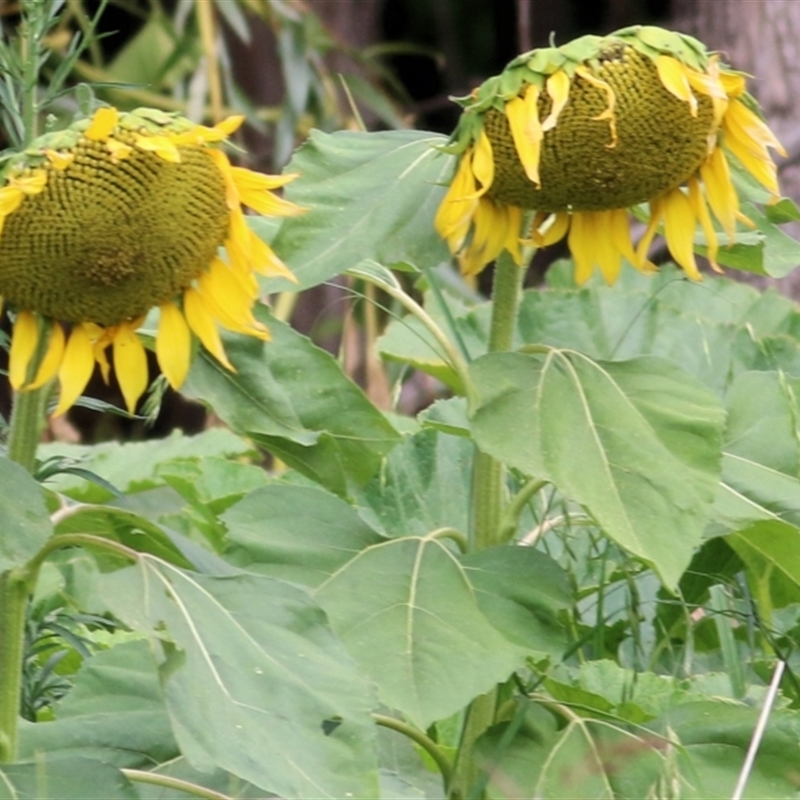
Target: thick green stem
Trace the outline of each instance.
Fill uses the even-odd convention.
[[[37,390],[15,393],[11,419],[8,446],[8,458],[16,462],[32,473],[35,467],[36,451],[46,419],[46,407],[49,391],[47,386]]]
[[[472,550],[476,551],[500,544],[504,541],[505,469],[502,463],[485,453],[477,452],[474,460],[472,496],[471,539]],[[497,689],[477,698],[470,704],[461,737],[450,794],[451,800],[461,800],[472,797],[473,788],[480,785],[481,771],[475,759],[474,748],[478,738],[494,723],[497,704]],[[492,314],[488,352],[502,352],[512,349],[524,272],[513,260],[508,252],[504,252],[497,261],[494,280]]]
[[[25,628],[27,603],[32,581],[30,570],[24,567],[18,567],[0,574],[0,763],[10,763],[16,759],[17,749],[17,730],[19,713],[25,637]]]

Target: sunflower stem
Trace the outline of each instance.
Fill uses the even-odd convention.
[[[43,387],[35,390],[15,393],[12,413],[11,417],[7,457],[24,467],[30,473],[34,472],[36,460],[36,452],[42,431],[45,425],[46,413],[46,405],[49,393],[48,387]]]
[[[22,680],[27,602],[34,578],[28,566],[12,568],[0,575],[0,763],[9,763],[15,761],[17,756],[17,734]]]
[[[471,550],[477,551],[503,543],[505,491],[505,469],[502,463],[485,453],[478,451],[475,456],[473,471],[471,530]],[[468,709],[456,760],[449,796],[451,800],[472,799],[474,789],[481,781],[481,770],[475,759],[475,745],[480,736],[494,723],[498,693],[496,688],[474,699]],[[512,349],[523,279],[525,270],[515,263],[510,254],[504,250],[496,264],[493,290],[491,323],[488,352],[502,352]]]

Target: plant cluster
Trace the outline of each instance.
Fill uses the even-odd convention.
[[[695,249],[730,267],[781,277],[800,262],[800,246],[776,226],[800,218],[796,205],[759,179],[774,142],[738,76],[676,35],[645,28],[620,32],[621,50],[605,40],[521,57],[475,103],[503,119],[527,185],[522,195],[538,198],[532,167],[545,187],[547,154],[564,130],[588,129],[597,147],[625,145],[625,80],[606,81],[593,70],[645,65],[649,86],[685,122],[700,116],[701,147],[659,193],[598,209],[547,208],[491,192],[499,146],[483,142],[484,122],[467,116],[465,141],[418,130],[312,132],[292,156],[284,176],[270,178],[231,166],[221,148],[227,126],[192,124],[168,110],[121,114],[102,104],[32,148],[43,97],[36,89],[59,3],[27,0],[20,36],[0,49],[11,79],[4,91],[23,146],[8,160],[0,195],[0,296],[9,291],[3,252],[22,238],[14,219],[36,218],[43,195],[69,215],[62,184],[170,179],[172,204],[210,216],[208,245],[190,273],[120,319],[92,319],[84,306],[73,317],[37,304],[47,292],[9,293],[11,376],[16,390],[0,484],[0,799],[297,798],[682,798],[795,797],[799,783],[800,687],[800,307],[719,276],[692,281]],[[89,445],[38,441],[47,414],[84,403],[71,369],[121,370],[129,416],[145,408],[138,355],[153,348],[168,380],[211,409],[225,425],[151,441]],[[439,399],[414,416],[378,407],[332,357],[255,298],[303,291],[339,277],[387,323],[374,344],[397,396],[411,371],[430,375],[442,388]],[[550,269],[545,287],[523,289],[521,268],[555,225],[621,210],[626,233],[592,255],[589,238]],[[628,214],[648,222],[649,239],[662,227],[680,267],[628,268]],[[127,270],[107,267],[89,224],[69,231],[81,245],[85,274],[106,282],[97,302],[112,303]],[[451,265],[451,251],[471,254],[466,273],[496,257],[492,299],[480,298]],[[165,264],[188,245],[181,231],[161,236]],[[103,180],[81,162],[82,148],[101,153]],[[243,6],[223,1],[203,4],[236,22]],[[208,171],[210,206],[192,181],[198,163]],[[483,225],[485,215],[504,221],[500,239]],[[124,238],[137,223],[120,213],[115,220]],[[201,312],[190,300],[211,279]],[[78,330],[83,338],[78,359],[68,352]],[[588,106],[582,118],[569,104],[570,95]],[[146,400],[158,403],[163,381]],[[123,266],[145,271],[133,256]]]

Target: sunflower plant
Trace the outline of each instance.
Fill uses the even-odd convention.
[[[717,271],[729,265],[779,277],[800,262],[800,247],[775,225],[800,216],[779,188],[773,154],[782,152],[739,74],[690,37],[646,26],[526,53],[469,95],[452,138],[421,131],[311,133],[279,177],[237,167],[230,145],[242,118],[196,123],[177,113],[97,104],[58,129],[35,130],[42,109],[30,96],[17,118],[25,135],[3,162],[0,191],[0,284],[14,401],[0,479],[0,798],[306,798],[729,797],[745,786],[753,796],[794,797],[800,728],[796,646],[800,613],[800,445],[800,310],[790,301],[702,271],[697,252]],[[438,399],[416,414],[376,406],[333,358],[271,310],[262,298],[315,286],[342,275],[356,297],[378,298],[387,325],[375,345],[398,398],[420,374],[434,382]],[[93,373],[120,384],[124,414],[136,416],[164,382],[208,406],[222,423],[192,437],[176,431],[163,440],[97,444],[39,442],[41,427],[78,407]],[[550,267],[545,288],[522,289],[531,253],[565,238],[571,255]],[[472,276],[495,262],[491,299],[477,294]],[[656,267],[650,245],[661,232],[675,264]],[[763,737],[753,738],[759,712],[770,717]],[[41,13],[37,23],[44,37],[55,16]]]

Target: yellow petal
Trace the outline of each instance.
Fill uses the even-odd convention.
[[[25,195],[36,195],[40,193],[45,189],[47,181],[47,171],[39,169],[31,174],[16,176],[12,175],[8,179],[9,186],[19,189]]]
[[[160,319],[156,339],[156,356],[160,369],[173,389],[179,389],[184,382],[190,366],[191,354],[191,335],[189,327],[180,309],[174,303],[167,303],[160,306]]]
[[[478,193],[482,195],[487,192],[493,183],[495,166],[494,164],[491,143],[484,129],[481,132],[476,143],[472,158],[472,171],[480,186]]]
[[[184,294],[183,303],[185,316],[190,328],[209,352],[224,366],[231,371],[235,372],[234,368],[227,359],[214,318],[206,306],[202,297],[196,289],[190,288]]]
[[[466,239],[473,216],[478,207],[479,199],[476,194],[475,180],[472,172],[469,151],[461,155],[455,175],[437,211],[434,222],[435,229],[447,243],[452,253],[458,252]]]
[[[2,231],[6,218],[19,208],[25,196],[22,191],[13,187],[7,186],[0,189],[0,234]]]
[[[51,325],[47,348],[34,380],[28,388],[36,389],[42,386],[55,377],[61,365],[65,347],[65,336],[64,331],[60,323],[54,321]]]
[[[570,86],[570,79],[566,72],[562,70],[561,69],[549,76],[546,83],[546,90],[552,101],[551,111],[542,123],[542,131],[547,132],[556,126],[558,118],[566,104],[568,98]]]
[[[275,195],[262,189],[246,188],[237,181],[240,203],[265,216],[286,217],[292,217],[306,213],[307,209]]]
[[[135,139],[136,147],[141,150],[154,153],[163,160],[169,163],[180,163],[181,159],[178,149],[172,140],[165,136],[136,135]]]
[[[67,342],[58,372],[60,387],[60,397],[59,402],[54,412],[55,417],[64,413],[76,402],[81,395],[92,375],[95,361],[93,345],[89,333],[84,325],[79,324],[74,327]]]
[[[575,71],[577,75],[605,93],[608,103],[607,108],[597,116],[592,118],[595,121],[608,121],[610,131],[611,141],[605,146],[610,149],[615,148],[618,140],[616,126],[615,109],[616,97],[612,87],[606,82],[593,75],[586,67],[579,65]]]
[[[102,107],[97,110],[93,116],[90,124],[85,133],[85,136],[92,141],[99,141],[107,138],[115,130],[119,117],[119,113],[116,108],[110,107]]]
[[[135,410],[137,402],[147,388],[149,379],[146,352],[131,323],[122,323],[117,329],[113,337],[113,357],[115,372],[127,409],[132,414]]]
[[[202,273],[198,281],[198,289],[203,298],[203,302],[217,320],[227,329],[255,336],[267,341],[270,337],[267,328],[256,320],[252,313],[253,299],[240,283],[235,272],[219,259],[214,259],[208,270]]]
[[[243,276],[255,271],[269,277],[283,277],[293,282],[298,282],[293,274],[274,253],[271,248],[250,229],[241,210],[237,208],[231,212],[229,236],[224,243],[233,267],[239,271]]]
[[[728,97],[737,97],[744,93],[746,89],[746,80],[744,75],[723,70],[719,71],[719,79],[722,86]],[[713,58],[718,61],[717,57]]]
[[[538,102],[539,88],[531,83],[526,89],[523,97],[516,97],[507,102],[505,106],[505,112],[518,156],[528,179],[538,187],[541,185],[539,170],[542,138],[544,134],[538,116]]]
[[[654,60],[661,84],[674,96],[678,99],[689,104],[691,116],[696,117],[698,112],[698,105],[697,100],[692,91],[687,74],[688,68],[672,56],[660,55]]]
[[[558,212],[554,214],[547,214],[543,212],[539,212],[535,217],[532,238],[534,244],[538,247],[545,247],[561,240],[566,235],[570,225],[570,216],[568,212]],[[542,232],[542,227],[546,224],[547,226]]]
[[[63,153],[49,148],[45,150],[45,154],[49,162],[56,170],[61,171],[65,170],[75,159],[75,154],[69,152]]]
[[[732,182],[729,168],[724,152],[718,146],[700,166],[700,175],[706,190],[706,194],[710,207],[731,241],[735,238],[736,222],[736,215],[739,209],[739,203],[738,196]]]
[[[133,151],[132,147],[124,143],[110,137],[106,142],[106,147],[111,155],[112,161],[116,162],[124,159],[130,156]]]
[[[230,166],[230,172],[233,180],[237,187],[241,191],[270,191],[284,186],[299,177],[299,173],[289,173],[282,175],[271,175],[260,173],[243,168]]]
[[[35,315],[30,311],[20,311],[17,315],[13,328],[9,359],[9,380],[14,390],[19,390],[26,384],[28,367],[38,344],[38,328]]]
[[[694,253],[694,234],[696,223],[695,214],[688,197],[679,187],[664,195],[664,226],[666,243],[670,252],[677,262],[692,279],[697,280],[702,279],[696,264]]]
[[[651,245],[657,231],[660,222],[664,215],[664,205],[662,197],[652,198],[649,204],[650,210],[650,217],[645,232],[639,241],[636,248],[636,260],[633,265],[639,270],[645,273],[653,272],[657,269],[647,257]]]
[[[245,119],[245,115],[232,115],[213,126],[212,130],[219,134],[222,138],[226,138],[239,129]]]
[[[585,283],[591,276],[594,270],[595,258],[596,232],[594,228],[594,218],[590,212],[574,212],[571,217],[568,239],[568,245],[575,264],[575,280],[578,285]]]
[[[707,243],[707,258],[711,267],[717,272],[723,272],[716,261],[718,250],[718,240],[716,232],[713,226],[706,202],[703,196],[699,181],[695,178],[691,178],[688,182],[689,194],[689,199],[696,218],[699,220]]]
[[[627,209],[616,209],[606,212],[607,216],[604,222],[608,229],[614,250],[627,260],[631,265],[635,265],[637,259],[632,244],[628,214]]]
[[[745,146],[749,146],[755,153],[765,152],[765,148],[770,147],[774,149],[785,158],[788,154],[775,135],[763,120],[740,100],[734,100],[730,105],[725,117],[725,129]]]

